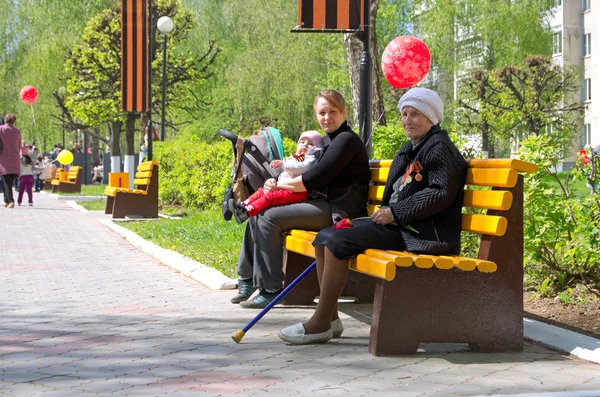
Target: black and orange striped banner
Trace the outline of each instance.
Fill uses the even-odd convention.
[[[313,29],[328,30],[351,31],[362,29],[364,18],[364,0],[298,0],[298,25],[300,29]]]
[[[121,0],[122,11],[121,12],[121,101],[123,109],[130,112],[144,112],[149,108],[147,91],[148,79],[147,73],[148,53],[148,0]]]

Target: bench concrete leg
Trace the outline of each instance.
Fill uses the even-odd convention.
[[[420,342],[468,343],[472,347],[480,351],[493,352],[522,351],[523,340],[522,291],[516,291],[507,284],[502,271],[492,274],[454,270],[399,268],[394,280],[390,282],[378,281],[374,301],[369,351],[376,356],[416,353]]]
[[[312,272],[289,293],[283,302],[284,305],[314,305],[314,300],[319,294],[320,289],[319,289],[317,273],[316,270]],[[284,269],[285,275],[285,287],[295,280],[314,260],[314,259],[292,252],[287,251],[287,260],[284,261],[285,265]]]
[[[112,214],[113,210],[114,198],[113,196],[108,196],[107,194],[106,203],[105,214]]]

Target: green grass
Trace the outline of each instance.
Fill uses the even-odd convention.
[[[82,185],[81,193],[64,193],[60,192],[58,193],[59,195],[68,196],[104,196],[104,190],[106,187],[106,185]]]
[[[238,256],[242,241],[244,226],[233,222],[225,222],[219,210],[195,211],[189,209],[187,214],[171,210],[160,212],[183,216],[181,220],[162,219],[154,222],[124,222],[119,225],[131,230],[143,238],[163,247],[177,252],[203,264],[214,268],[231,278],[237,278],[236,268]]]
[[[92,200],[88,201],[78,201],[77,203],[84,208],[89,211],[100,211],[100,210],[104,211],[106,206],[106,200]]]

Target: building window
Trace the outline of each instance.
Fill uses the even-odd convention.
[[[591,33],[586,33],[588,34],[584,34],[583,42],[584,46],[583,53],[584,57],[587,56],[591,55]]]
[[[591,124],[585,124],[583,128],[582,135],[582,146],[585,147],[589,145],[590,147],[591,145]]]
[[[589,11],[591,7],[591,0],[582,0],[582,12]]]
[[[555,0],[555,7],[561,7],[562,5],[562,0]]]
[[[553,55],[561,54],[562,52],[562,31],[558,31],[560,32],[555,32],[552,37],[553,41]]]
[[[586,102],[591,101],[591,79],[586,79],[584,80],[583,91],[583,101]]]

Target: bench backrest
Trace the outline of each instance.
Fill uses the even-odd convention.
[[[82,168],[81,166],[72,166],[67,174],[68,176],[67,175],[68,180],[75,182],[77,179],[79,175]]]
[[[513,201],[512,192],[502,189],[515,187],[520,172],[535,172],[538,167],[534,164],[515,159],[475,159],[467,161],[468,165],[463,207],[475,209],[480,213],[462,213],[462,230],[475,233],[494,236],[503,236],[507,229],[507,218],[500,215],[488,215],[486,210],[493,210],[506,211],[510,209]],[[370,160],[372,186],[369,189],[369,211],[374,212],[381,202],[385,186],[392,160]],[[489,190],[490,186],[495,190]]]
[[[152,182],[153,168],[156,164],[158,167],[159,163],[155,161],[146,161],[141,163],[137,168],[137,171],[135,175],[134,183],[137,189],[143,190],[147,190]]]

